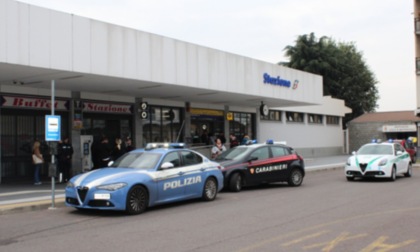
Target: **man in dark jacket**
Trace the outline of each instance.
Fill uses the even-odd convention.
[[[109,146],[109,142],[107,137],[103,137],[101,140],[101,142],[98,147],[97,152],[98,160],[99,164],[98,164],[97,168],[102,168],[107,167],[109,162],[113,159],[111,157],[112,152],[112,148]]]
[[[230,148],[233,148],[239,145],[239,143],[235,135],[234,134],[230,134]]]
[[[62,142],[61,141],[58,145],[58,150],[57,154],[58,160],[58,166],[59,170],[62,175],[62,181],[67,182],[71,177],[71,164],[73,152],[73,148],[69,141],[69,137],[65,137]]]

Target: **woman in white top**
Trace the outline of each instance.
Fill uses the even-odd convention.
[[[222,143],[220,138],[217,138],[216,141],[215,145],[212,147],[211,154],[211,158],[214,159],[218,156],[223,152],[226,151],[226,148]]]
[[[40,171],[42,168],[44,161],[43,157],[40,150],[40,143],[39,141],[35,141],[33,145],[32,152],[32,156],[34,168],[34,185],[40,185],[42,184],[40,178]]]

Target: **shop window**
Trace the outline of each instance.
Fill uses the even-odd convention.
[[[2,131],[1,142],[1,148],[2,152],[1,153],[2,157],[10,156],[11,157],[15,155],[16,145],[16,140],[15,142],[16,134],[16,122],[13,116],[2,115],[1,126]],[[32,138],[27,136],[27,132],[20,132],[24,134],[17,136],[18,142],[18,146],[22,146],[27,143],[31,143]],[[30,154],[31,149],[31,145],[28,145],[27,148]],[[18,151],[22,151],[24,149],[19,147]],[[19,154],[25,154],[24,152]],[[27,131],[28,133],[32,131]]]
[[[314,114],[308,114],[308,122],[312,124],[322,124],[323,122],[323,117],[322,115]]]
[[[149,118],[143,120],[143,135],[144,147],[147,143],[154,142],[176,142],[183,141],[183,132],[180,132],[182,124],[181,117],[182,119],[181,111],[179,108],[169,107],[155,106],[151,106],[150,111]]]
[[[48,144],[45,140],[45,111],[37,110],[20,110],[18,113],[15,109],[5,110],[2,112],[1,127],[2,131],[1,134],[1,157],[2,177],[6,180],[33,176],[31,157],[33,143],[35,139],[41,140],[41,149],[47,162],[50,162],[49,148]],[[68,135],[68,115],[64,113],[56,113],[61,116],[61,135]],[[44,166],[44,167],[39,174],[43,177],[48,175],[47,166]]]
[[[281,114],[282,111],[269,110],[269,112],[267,116],[261,115],[260,114],[260,119],[263,120],[278,121],[282,121]]]
[[[340,119],[338,116],[326,116],[326,123],[330,125],[339,125]]]
[[[213,145],[216,138],[221,137],[224,132],[224,121],[225,123],[224,111],[220,110],[207,109],[201,108],[193,108],[190,110],[191,114],[191,123],[190,127],[191,131],[191,139],[187,141],[189,141],[196,146],[209,145]]]
[[[230,133],[233,133],[237,138],[240,143],[242,139],[245,134],[247,134],[252,140],[255,136],[255,115],[250,113],[242,113],[236,112],[234,113],[233,114],[233,120],[229,122],[229,127]]]
[[[295,112],[286,112],[286,118],[287,122],[298,122],[300,123],[304,121],[304,115],[303,113]]]

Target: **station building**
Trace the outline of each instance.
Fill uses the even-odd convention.
[[[192,147],[206,154],[209,144],[205,136],[214,136],[234,134],[240,139],[246,134],[260,142],[270,139],[287,142],[305,157],[341,154],[346,152],[346,138],[341,119],[351,111],[342,101],[323,95],[322,76],[316,75],[270,63],[162,36],[83,17],[27,4],[12,0],[1,0],[0,5],[0,117],[1,155],[0,178],[2,182],[15,181],[25,178],[32,178],[31,151],[33,140],[45,140],[46,126],[45,115],[59,115],[61,119],[60,133],[62,137],[69,136],[75,151],[73,158],[73,173],[79,173],[91,168],[90,145],[106,135],[112,144],[115,137],[132,138],[136,147],[143,147],[150,142],[186,142]],[[48,177],[48,166],[41,171],[42,177]],[[43,145],[51,147],[56,142],[47,142]]]

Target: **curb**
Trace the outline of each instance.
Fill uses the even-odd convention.
[[[4,215],[14,213],[19,213],[32,211],[39,210],[53,210],[59,207],[61,207],[65,206],[64,199],[65,198],[56,198],[54,204],[54,209],[52,206],[52,201],[50,200],[30,201],[31,202],[17,203],[8,205],[0,206],[0,215]]]
[[[345,163],[335,163],[337,164],[323,165],[315,166],[305,167],[305,172],[312,172],[326,170],[344,169],[345,165]]]

